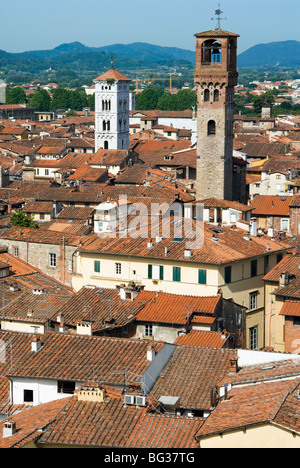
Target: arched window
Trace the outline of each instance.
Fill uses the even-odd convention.
[[[214,102],[220,101],[219,100],[219,96],[220,94],[218,89],[214,90]]]
[[[208,133],[207,131],[208,136],[212,136],[216,134],[216,124],[214,120],[210,120],[208,123]]]
[[[110,121],[107,121],[107,131],[110,131]]]
[[[203,43],[202,46],[202,64],[205,65],[209,65],[213,63],[221,63],[222,57],[221,46],[220,42],[216,41],[212,39],[213,40],[208,40]]]
[[[210,98],[210,93],[209,89],[205,89],[204,94],[204,100],[205,102],[209,102]]]
[[[108,141],[104,141],[104,148],[105,150],[109,149]]]
[[[105,131],[106,131],[107,126],[106,125],[106,121],[103,121],[102,127],[104,132]]]

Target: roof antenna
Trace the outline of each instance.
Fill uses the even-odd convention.
[[[217,25],[216,29],[219,30],[221,29],[221,21],[223,20],[227,20],[227,18],[223,18],[220,16],[224,13],[223,12],[220,7],[220,3],[219,2],[218,8],[219,9],[215,10],[215,15],[217,18]],[[210,18],[213,20],[215,20],[215,18]]]

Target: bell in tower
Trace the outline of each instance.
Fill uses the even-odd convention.
[[[196,67],[194,75],[194,79],[198,97],[197,120],[197,200],[200,201],[211,197],[229,200],[233,200],[233,126],[234,104],[234,88],[237,84],[238,75],[237,70],[237,40],[239,35],[218,28],[196,34]],[[216,14],[223,13],[217,9]]]

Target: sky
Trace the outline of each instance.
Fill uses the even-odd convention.
[[[213,1],[201,0],[127,0],[52,0],[48,2],[41,0],[16,0],[12,2],[0,0],[0,49],[10,52],[51,49],[63,43],[78,41],[87,46],[97,47],[119,43],[126,44],[137,42],[145,42],[157,45],[195,50],[195,33],[215,28],[217,24],[216,20],[211,21],[219,2],[225,19],[221,24],[222,29],[239,34],[239,54],[255,44],[289,40],[300,40],[299,18],[300,14],[300,0],[217,0]]]

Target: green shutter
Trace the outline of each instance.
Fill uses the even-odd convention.
[[[100,261],[96,261],[95,259],[94,264],[94,270],[96,273],[100,273]]]
[[[148,279],[152,279],[152,265],[149,264],[148,267]]]
[[[164,267],[162,266],[160,266],[160,280],[164,280]]]
[[[198,283],[204,285],[208,284],[207,283],[207,271],[205,270],[199,269],[198,272]]]
[[[180,282],[181,280],[181,271],[180,267],[173,267],[173,281],[176,282]]]

